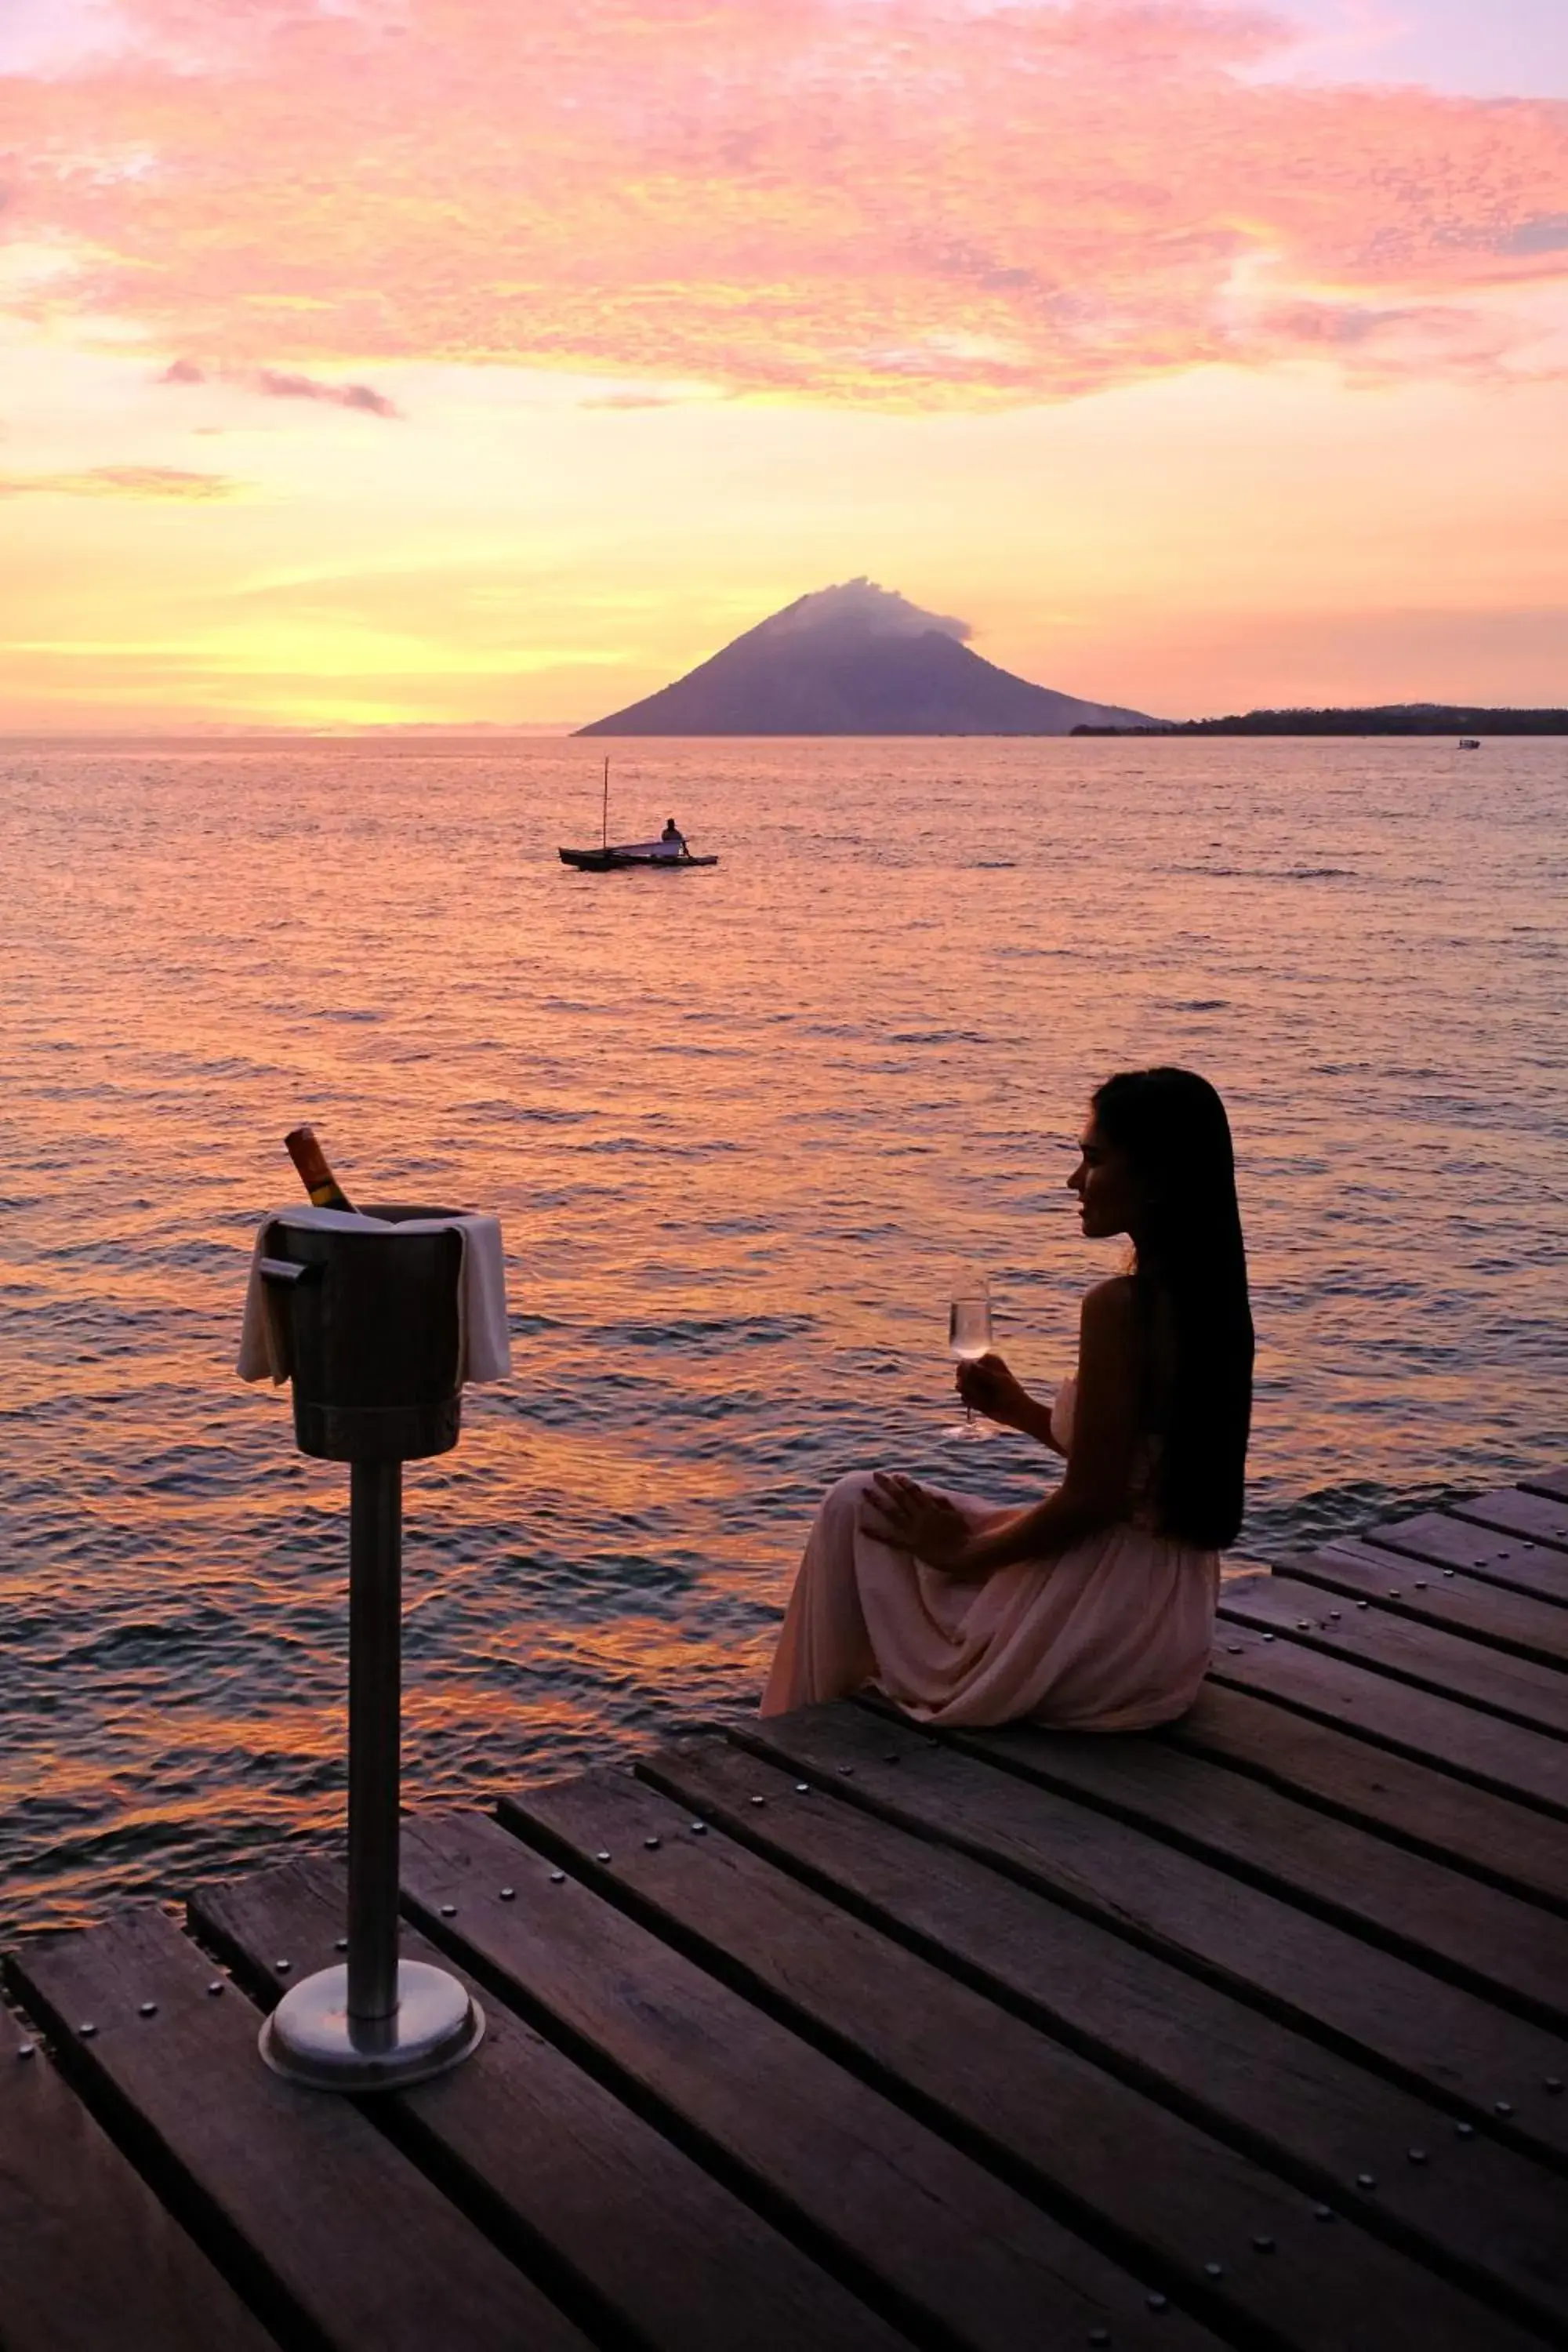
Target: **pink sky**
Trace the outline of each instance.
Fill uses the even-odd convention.
[[[1089,1],[998,6],[942,0],[583,0],[568,12],[506,0],[15,1],[0,32],[0,728],[581,719],[646,690],[804,590],[860,572],[974,623],[976,649],[1052,686],[1174,713],[1282,699],[1568,700],[1568,18],[1561,0]]]

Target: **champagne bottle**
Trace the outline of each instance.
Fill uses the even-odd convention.
[[[285,1145],[314,1206],[353,1213],[353,1206],[334,1176],[310,1125],[302,1125],[285,1136]]]

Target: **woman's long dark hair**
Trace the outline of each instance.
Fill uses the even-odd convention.
[[[1254,1340],[1230,1129],[1220,1097],[1207,1080],[1180,1068],[1163,1067],[1116,1075],[1091,1097],[1095,1122],[1107,1143],[1125,1155],[1147,1196],[1136,1242],[1135,1278],[1146,1297],[1162,1293],[1172,1313],[1175,1356],[1168,1405],[1161,1416],[1157,1505],[1163,1531],[1194,1544],[1219,1549],[1234,1541],[1241,1523],[1250,1416]]]

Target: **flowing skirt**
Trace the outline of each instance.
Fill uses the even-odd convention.
[[[864,1531],[859,1513],[872,1474],[856,1472],[829,1490],[811,1529],[762,1701],[763,1717],[875,1688],[914,1717],[939,1724],[984,1726],[1026,1718],[1061,1729],[1115,1732],[1144,1729],[1175,1718],[1193,1704],[1209,1665],[1219,1579],[1218,1556],[1128,1523],[1111,1526],[1051,1559],[1014,1562],[976,1585],[950,1578]],[[978,1525],[995,1514],[990,1507],[953,1496],[963,1515]]]

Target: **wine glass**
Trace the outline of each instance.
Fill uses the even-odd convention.
[[[958,1361],[973,1361],[989,1353],[993,1346],[992,1311],[988,1286],[983,1276],[975,1278],[955,1292],[951,1300],[949,1324],[949,1352]],[[975,1423],[972,1411],[966,1404],[964,1421],[948,1433],[974,1441],[988,1433],[984,1427]]]

